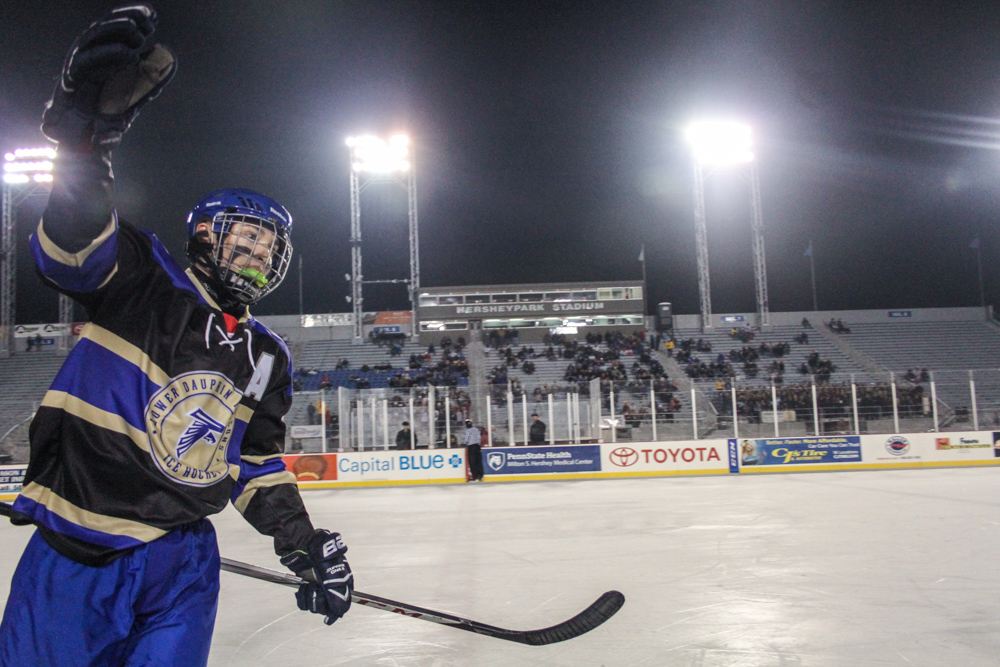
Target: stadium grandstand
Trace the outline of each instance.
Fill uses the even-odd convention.
[[[286,340],[294,357],[294,399],[288,422],[288,451],[389,449],[403,420],[412,423],[418,448],[452,446],[465,418],[484,428],[493,446],[526,444],[531,413],[547,424],[546,442],[650,441],[718,437],[950,430],[1000,426],[1000,372],[994,361],[1000,353],[1000,324],[980,308],[910,309],[772,313],[770,327],[756,327],[754,313],[713,315],[712,326],[702,328],[697,315],[673,315],[671,330],[659,330],[656,318],[642,316],[641,283],[494,286],[422,289],[415,336],[409,310],[365,314],[363,344],[354,344],[350,314],[262,317],[263,321]],[[27,424],[64,358],[55,340],[25,326],[14,339],[14,354],[0,361],[0,457],[7,461],[27,460]],[[539,306],[525,312],[491,308],[519,304]]]

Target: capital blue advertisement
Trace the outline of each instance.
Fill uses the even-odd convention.
[[[601,471],[601,449],[599,445],[580,445],[578,446],[520,447],[489,448],[483,449],[483,464],[485,475],[591,472]]]
[[[816,437],[772,438],[760,439],[730,439],[730,452],[737,456],[740,467],[815,464],[846,463],[857,463],[862,461],[861,440],[860,436],[822,436]]]
[[[18,465],[10,465],[0,466],[0,495],[7,494],[15,494],[20,491],[27,468],[27,464],[20,464]]]
[[[410,483],[432,483],[465,481],[466,475],[465,449],[438,449],[434,450],[396,451],[392,450],[295,455],[284,456],[286,468],[294,474],[300,486],[317,486],[321,487],[344,486],[385,482]]]

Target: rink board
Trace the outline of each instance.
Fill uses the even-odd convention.
[[[292,455],[284,457],[286,468],[294,474],[301,488],[323,488],[384,485],[456,483],[466,481],[466,462],[465,449],[440,449],[436,450],[387,450],[379,451]]]
[[[964,432],[777,438],[690,440],[686,441],[609,443],[582,445],[483,448],[484,480],[499,482],[746,473],[762,473],[1000,465],[1000,431],[968,431]],[[292,455],[284,456],[287,469],[295,474],[301,489],[460,483],[467,481],[466,449],[433,449],[429,450],[379,451]],[[9,502],[15,498],[25,473],[26,464],[0,466],[0,500]]]
[[[861,469],[939,467],[974,465],[979,466],[1000,464],[1000,432],[988,431],[969,431],[965,432],[866,435],[855,436],[742,439],[730,439],[731,470],[743,473]]]

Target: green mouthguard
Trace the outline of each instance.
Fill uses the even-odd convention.
[[[251,280],[259,287],[263,287],[267,285],[269,281],[267,279],[264,273],[256,269],[247,267],[239,269],[237,273],[242,277]]]

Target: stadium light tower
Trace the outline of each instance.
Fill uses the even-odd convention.
[[[353,342],[359,345],[362,341],[363,294],[361,286],[365,283],[406,283],[410,294],[412,335],[416,335],[416,297],[419,286],[419,246],[416,185],[412,148],[408,137],[404,135],[395,135],[386,140],[372,136],[351,137],[346,140],[350,151],[351,233],[352,270],[350,278],[352,289],[351,298],[354,318],[353,331]],[[410,266],[410,279],[373,280],[364,282],[362,271],[360,195],[370,184],[389,181],[402,185],[407,190],[408,204]]]
[[[752,227],[752,241],[756,296],[759,326],[764,327],[770,325],[767,285],[765,251],[763,235],[763,221],[758,168],[752,148],[752,133],[750,127],[731,121],[702,121],[690,125],[685,133],[693,151],[694,161],[694,205],[702,330],[713,327],[708,260],[704,186],[706,168],[718,168],[749,163],[751,185]]]
[[[4,154],[2,197],[2,223],[0,227],[0,357],[9,357],[13,351],[13,337],[15,322],[16,275],[16,208],[32,196],[47,196],[52,180],[53,161],[57,152],[51,147],[18,149]],[[63,316],[63,301],[61,297],[60,302],[60,315]]]

